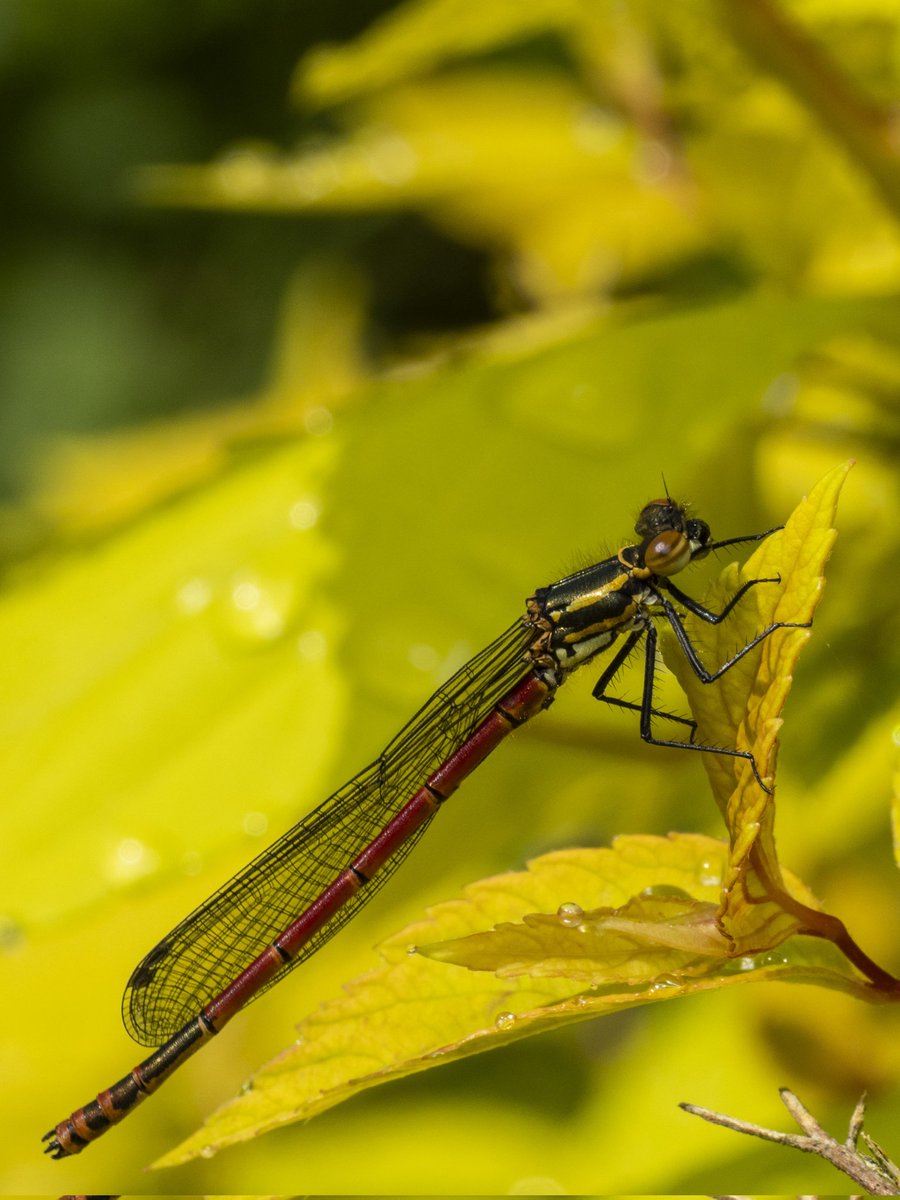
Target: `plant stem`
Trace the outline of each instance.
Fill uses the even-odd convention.
[[[876,103],[862,93],[827,54],[821,45],[790,19],[770,0],[718,0],[719,7],[738,44],[764,68],[775,75],[845,149],[856,164],[866,171],[882,197],[896,216],[900,217],[900,119],[895,111]]]

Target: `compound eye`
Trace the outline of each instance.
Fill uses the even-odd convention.
[[[688,521],[686,527],[686,535],[690,541],[696,545],[698,551],[705,551],[707,545],[711,539],[711,533],[709,525],[704,521],[696,518]]]
[[[643,557],[645,566],[654,574],[665,577],[677,573],[686,567],[691,560],[691,546],[684,534],[678,531],[668,530],[650,539],[645,547]]]

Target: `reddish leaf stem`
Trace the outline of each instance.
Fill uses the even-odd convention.
[[[900,998],[900,980],[876,964],[857,944],[840,918],[804,904],[791,895],[779,884],[773,882],[756,847],[750,853],[750,860],[767,890],[768,898],[801,922],[799,933],[822,938],[832,942],[859,971],[871,982],[873,988],[891,998]]]

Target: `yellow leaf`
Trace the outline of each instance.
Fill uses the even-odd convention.
[[[704,664],[714,670],[771,624],[810,624],[823,590],[823,570],[836,537],[832,522],[840,491],[852,462],[832,470],[797,508],[783,528],[766,539],[739,570],[734,563],[725,569],[703,603],[718,612],[743,583],[755,579],[780,580],[753,587],[724,622],[713,627],[696,620],[686,623]],[[731,843],[730,859],[723,885],[720,925],[738,954],[778,943],[802,926],[800,920],[785,911],[772,889],[784,889],[774,843],[774,796],[761,788],[748,761],[710,754],[703,756],[714,794],[726,820]],[[781,718],[797,658],[810,633],[806,628],[778,629],[710,686],[699,681],[678,649],[666,656],[686,693],[697,725],[699,743],[751,752],[763,780],[773,783]]]
[[[527,914],[519,924],[505,923],[491,931],[426,947],[422,952],[437,961],[497,972],[499,977],[562,975],[574,980],[617,980],[634,985],[670,970],[682,975],[706,971],[709,957],[727,958],[730,947],[715,925],[716,904],[694,899],[677,889],[673,894],[652,886],[617,908],[605,907],[586,912],[573,902],[561,906],[555,914]]]
[[[647,911],[667,907],[664,895],[711,917],[728,848],[710,837],[684,834],[666,837],[632,836],[618,838],[612,848],[556,852],[530,862],[527,871],[492,878],[466,888],[463,898],[436,905],[426,919],[399,932],[381,946],[382,965],[348,984],[344,992],[301,1023],[297,1042],[254,1076],[239,1096],[216,1112],[200,1131],[154,1165],[171,1166],[289,1122],[306,1119],[369,1087],[563,1025],[629,1007],[721,987],[767,979],[819,983],[865,997],[866,991],[834,948],[826,942],[799,939],[774,955],[732,961],[709,957],[706,973],[659,974],[651,961],[629,982],[611,977],[611,983],[585,990],[583,977],[545,974],[502,978],[487,971],[453,970],[414,951],[415,944],[453,938],[557,906],[562,896],[586,909],[620,907],[642,893]],[[572,933],[558,917],[550,918],[564,942]],[[716,937],[711,923],[706,936]]]

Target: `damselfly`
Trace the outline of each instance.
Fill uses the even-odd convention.
[[[148,953],[130,976],[123,1000],[123,1019],[133,1039],[159,1048],[122,1079],[46,1133],[46,1152],[57,1158],[77,1153],[121,1119],[250,1002],[323,945],[375,894],[413,847],[443,802],[508,734],[548,706],[569,674],[625,636],[592,691],[596,699],[639,712],[641,738],[652,744],[718,754],[745,761],[760,787],[768,791],[750,751],[696,743],[696,722],[655,709],[652,698],[657,659],[657,619],[667,620],[694,674],[705,684],[715,682],[777,628],[796,627],[786,622],[771,624],[713,671],[704,666],[684,627],[682,610],[713,626],[724,620],[749,589],[778,579],[750,579],[717,614],[682,592],[670,578],[715,549],[763,540],[776,530],[714,542],[708,525],[668,497],[646,504],[635,523],[639,542],[534,593],[517,621],[441,686],[377,759],[293,827],[186,918]],[[608,687],[642,638],[644,642],[644,681],[640,703],[608,695]],[[687,727],[685,739],[659,738],[653,732],[654,717]]]

